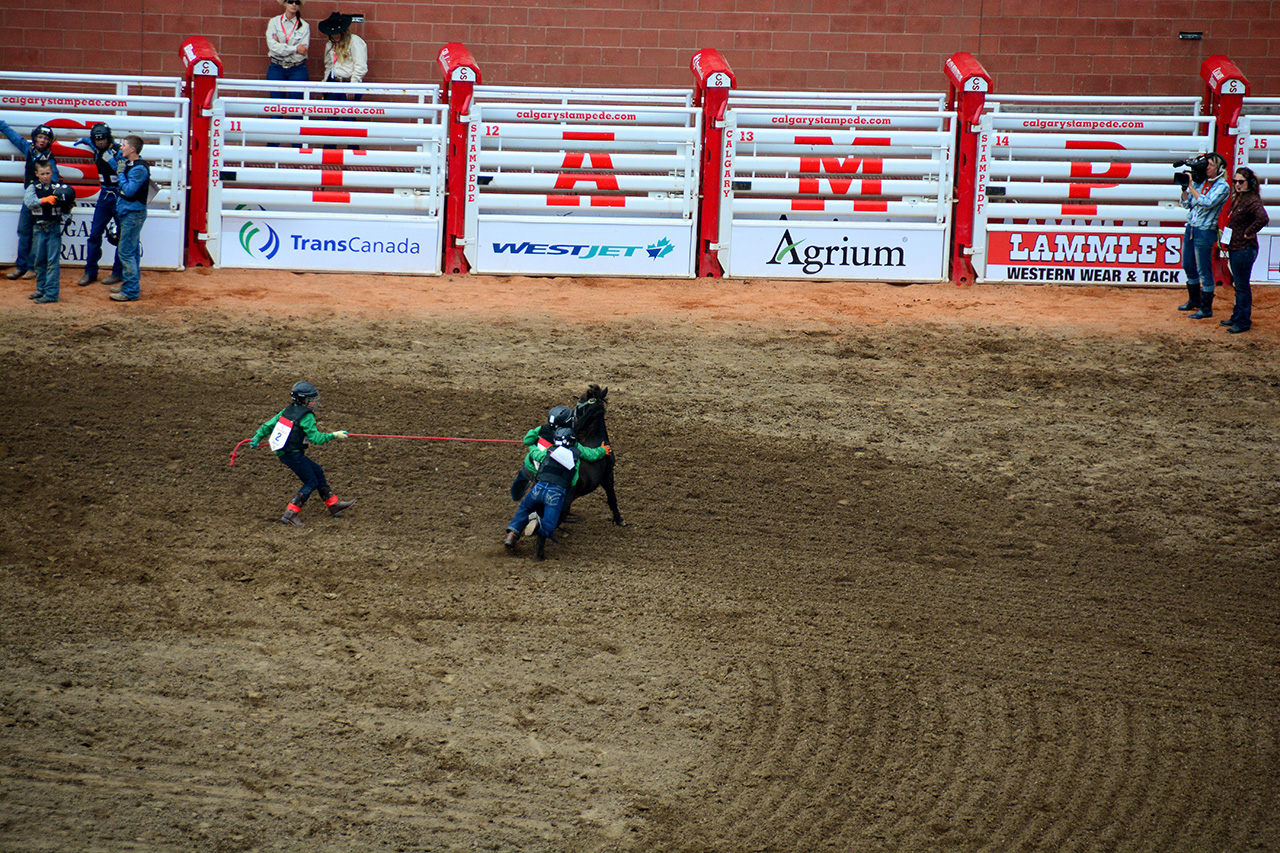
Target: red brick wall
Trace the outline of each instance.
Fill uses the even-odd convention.
[[[1251,80],[1254,94],[1280,96],[1280,0],[927,0],[915,3],[866,0],[516,0],[485,3],[378,0],[308,0],[304,14],[313,23],[312,79],[321,76],[320,35],[313,25],[334,10],[365,13],[368,21],[355,27],[370,45],[370,81],[437,82],[439,73],[434,61],[440,47],[451,40],[467,43],[479,61],[486,83],[685,87],[690,85],[689,58],[700,47],[715,47],[725,53],[743,88],[845,91],[942,91],[942,61],[958,49],[973,53],[994,77],[996,91],[1085,94],[1201,94],[1198,71],[1201,60],[1217,52],[1232,57]],[[52,0],[41,4],[0,3],[0,67],[177,75],[181,70],[177,47],[186,36],[206,35],[219,50],[229,76],[262,77],[265,67],[264,33],[267,16],[280,13],[276,0]],[[1179,30],[1203,30],[1202,41],[1179,41]]]

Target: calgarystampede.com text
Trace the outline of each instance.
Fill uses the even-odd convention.
[[[1145,122],[1138,120],[1116,120],[1112,119],[1102,120],[1078,119],[1027,119],[1022,122],[1022,127],[1037,129],[1102,129],[1141,128],[1145,127]]]
[[[386,108],[374,107],[344,106],[335,106],[316,104],[297,105],[279,104],[269,104],[262,109],[266,113],[293,113],[311,115],[386,115]]]
[[[894,118],[887,116],[795,116],[783,115],[771,117],[771,123],[792,126],[800,125],[811,126],[832,126],[839,127],[862,126],[882,126],[891,124]]]

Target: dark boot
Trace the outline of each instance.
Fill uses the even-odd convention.
[[[356,500],[343,501],[339,500],[336,495],[331,495],[325,502],[332,517],[336,517],[340,515],[342,511],[348,508],[354,504]]]
[[[305,526],[299,517],[299,513],[302,508],[292,503],[290,503],[284,515],[280,518],[281,522],[290,525],[300,527]]]
[[[508,530],[504,539],[504,547],[510,551],[514,551],[514,550],[519,538],[519,533],[516,531]]]
[[[537,537],[537,542],[535,558],[540,561],[545,559],[545,547],[547,539],[540,534]]]
[[[1199,282],[1192,283],[1188,282],[1186,286],[1188,291],[1189,299],[1186,303],[1178,307],[1178,311],[1193,311],[1198,310],[1201,291]]]
[[[1197,311],[1189,316],[1192,319],[1203,319],[1212,317],[1212,305],[1214,298],[1214,291],[1202,291],[1199,302],[1199,307]]]

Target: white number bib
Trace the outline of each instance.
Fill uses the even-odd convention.
[[[572,450],[563,446],[558,446],[550,452],[549,457],[571,471],[574,469],[574,458]]]
[[[268,443],[271,450],[278,451],[284,447],[292,430],[294,423],[286,418],[280,416],[269,438]]]

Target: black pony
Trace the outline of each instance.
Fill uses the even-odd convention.
[[[580,397],[575,410],[574,429],[578,443],[587,447],[599,447],[610,443],[605,421],[606,401],[608,390],[592,383]],[[567,515],[573,501],[602,487],[613,516],[613,524],[623,527],[624,521],[618,509],[614,485],[615,458],[611,452],[602,459],[594,462],[580,461],[578,482],[567,500],[563,511]]]

